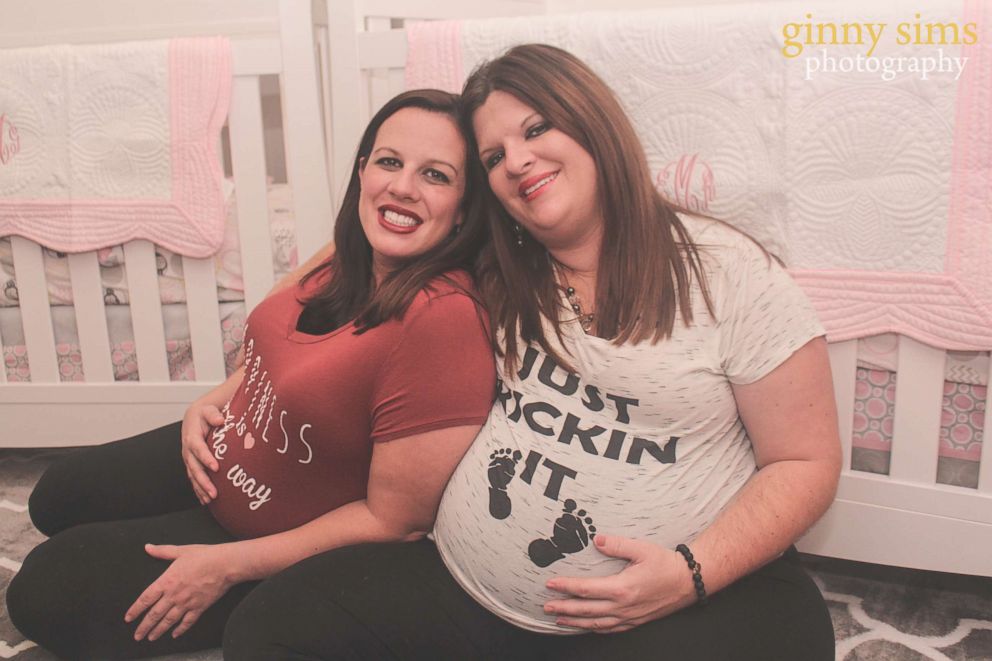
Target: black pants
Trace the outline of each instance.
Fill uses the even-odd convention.
[[[830,618],[819,591],[799,565],[796,550],[711,597],[708,606],[690,608],[620,634],[559,636],[529,632],[506,623],[477,604],[451,578],[432,543],[426,540],[409,544],[381,544],[343,548],[307,559],[259,585],[235,610],[224,635],[225,658],[233,661],[306,660],[453,660],[644,661],[660,659],[679,661],[834,661],[834,637]]]
[[[144,544],[215,544],[234,540],[198,502],[188,482],[180,453],[180,423],[176,423],[121,441],[74,451],[61,458],[44,473],[30,497],[29,511],[36,527],[51,538],[32,550],[7,589],[7,607],[13,624],[27,637],[61,657],[71,659],[137,658],[198,650],[219,646],[229,613],[256,583],[238,585],[207,610],[190,630],[175,640],[167,633],[154,642],[133,640],[139,620],[126,625],[123,614],[143,591],[168,568],[169,562],[151,557],[144,551]]]
[[[155,642],[132,640],[136,624],[123,623],[124,611],[169,564],[146,555],[143,543],[224,543],[232,539],[197,502],[189,486],[179,454],[178,423],[129,439],[72,453],[53,465],[43,476],[31,497],[30,511],[37,528],[53,537],[32,551],[8,589],[8,608],[13,623],[29,638],[65,658],[133,658],[197,650],[222,645],[229,661],[328,659],[470,660],[475,659],[625,659],[833,661],[833,632],[822,596],[799,565],[795,550],[712,597],[706,608],[691,608],[618,635],[554,636],[532,633],[507,624],[475,603],[450,577],[431,542],[368,545],[338,549],[305,560],[262,582],[238,585],[212,606],[190,630],[174,641],[168,633]]]

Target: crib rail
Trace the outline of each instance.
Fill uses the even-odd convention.
[[[183,258],[187,315],[196,381],[170,381],[155,251],[151,242],[136,240],[123,245],[139,382],[114,383],[110,336],[96,252],[68,256],[77,331],[85,383],[61,383],[42,247],[19,236],[11,240],[31,383],[8,383],[5,370],[0,368],[0,446],[32,447],[87,444],[122,436],[178,419],[188,403],[226,377],[214,259]],[[247,310],[255,306],[275,284],[268,214],[265,143],[261,112],[261,76],[277,75],[280,81],[288,179],[298,193],[293,198],[299,260],[303,260],[329,240],[331,229],[331,203],[324,148],[323,119],[316,81],[317,56],[311,46],[315,27],[308,0],[281,0],[278,33],[232,39],[234,77],[229,122],[231,168],[238,207],[240,247]]]

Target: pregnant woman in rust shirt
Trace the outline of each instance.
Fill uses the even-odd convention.
[[[191,406],[183,421],[132,438],[76,452],[50,467],[33,492],[29,509],[36,526],[52,537],[32,551],[7,591],[12,622],[29,638],[64,658],[130,658],[168,654],[219,646],[229,613],[259,582],[313,554],[350,544],[421,539],[431,528],[443,486],[489,412],[494,390],[494,366],[485,320],[466,270],[482,238],[479,216],[465,192],[477,170],[456,123],[457,96],[422,89],[397,96],[375,115],[363,136],[335,231],[336,255],[317,262],[307,276],[269,297],[250,313],[245,335],[245,364],[226,381]]]

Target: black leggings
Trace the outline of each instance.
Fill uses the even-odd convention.
[[[71,659],[136,658],[199,650],[219,646],[229,613],[257,582],[238,585],[206,611],[190,630],[175,640],[167,633],[153,642],[132,639],[140,619],[126,625],[123,614],[144,590],[167,569],[169,562],[151,557],[144,551],[144,543],[171,544],[219,544],[235,539],[217,524],[207,509],[199,505],[186,476],[180,453],[180,423],[176,423],[121,441],[73,451],[54,463],[42,476],[29,499],[29,512],[36,527],[50,538],[31,551],[7,589],[7,608],[13,624],[27,637],[61,657]]]
[[[312,660],[325,659],[364,661],[383,660],[643,661],[654,659],[681,661],[834,661],[834,637],[830,618],[819,590],[799,565],[796,550],[711,597],[706,607],[692,607],[620,634],[561,636],[533,633],[510,625],[478,605],[453,581],[430,540],[406,544],[380,544],[343,548],[306,559],[259,585],[235,610],[225,632],[224,654],[230,661]]]
[[[691,608],[624,633],[611,635],[551,636],[517,629],[476,604],[451,578],[431,541],[347,547],[311,557],[262,582],[239,584],[209,609],[191,629],[176,640],[167,634],[153,642],[132,640],[137,623],[125,624],[122,615],[138,596],[169,564],[146,555],[143,543],[221,543],[233,540],[195,500],[179,454],[179,424],[173,424],[129,439],[72,453],[53,465],[40,480],[30,500],[31,515],[39,529],[53,537],[32,551],[8,589],[8,608],[12,621],[23,634],[64,658],[134,658],[191,651],[223,645],[225,658],[234,661],[342,659],[368,660],[557,659],[628,659],[833,661],[833,630],[822,598],[793,551],[714,596],[705,608]]]

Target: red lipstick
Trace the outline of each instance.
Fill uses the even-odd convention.
[[[405,208],[393,205],[386,205],[379,207],[377,216],[379,224],[386,229],[395,233],[410,233],[414,232],[423,224],[423,220],[415,213]],[[386,218],[387,211],[410,218],[417,222],[411,225],[395,223]]]

